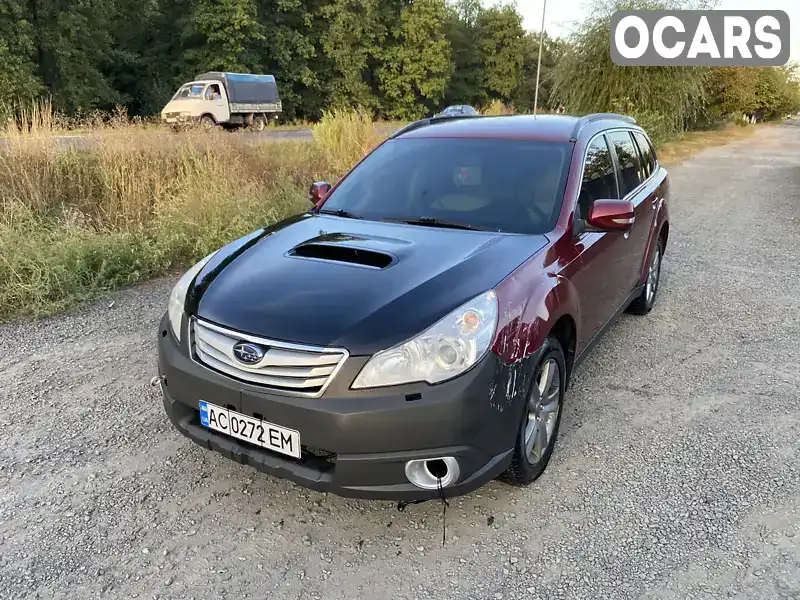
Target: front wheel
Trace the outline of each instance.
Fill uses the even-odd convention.
[[[541,476],[548,464],[555,446],[559,428],[566,386],[566,368],[563,350],[557,339],[548,336],[543,346],[541,357],[536,367],[534,379],[517,433],[516,443],[513,450],[511,464],[502,477],[509,484],[526,487]]]
[[[209,115],[203,115],[200,119],[199,123],[202,129],[209,130],[215,127],[216,125],[214,118]]]
[[[647,279],[644,288],[641,293],[629,306],[627,312],[638,315],[647,315],[652,309],[655,302],[660,280],[661,265],[663,253],[662,240],[659,238],[653,251],[648,268]]]

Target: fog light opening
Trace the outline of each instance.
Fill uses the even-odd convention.
[[[454,457],[442,457],[436,458],[407,461],[405,468],[407,478],[412,484],[422,489],[434,490],[438,489],[439,485],[444,488],[454,485],[458,480],[460,473],[458,462]]]

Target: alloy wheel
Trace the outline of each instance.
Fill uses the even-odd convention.
[[[528,405],[527,422],[525,430],[525,454],[530,464],[535,465],[541,460],[550,444],[560,411],[561,379],[559,366],[555,359],[550,358],[541,365],[537,374],[536,383],[532,390]]]
[[[660,274],[660,266],[661,262],[660,257],[660,247],[656,246],[651,264],[649,269],[646,287],[646,300],[648,304],[652,304],[658,286]]]

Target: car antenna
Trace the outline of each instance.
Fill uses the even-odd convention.
[[[437,477],[437,488],[442,505],[442,523],[443,527],[442,538],[442,546],[444,547],[446,543],[446,510],[449,504],[445,496],[441,481],[441,477]],[[398,512],[403,512],[408,505],[415,504],[419,504],[430,501],[426,499],[427,500],[398,501],[397,508]]]

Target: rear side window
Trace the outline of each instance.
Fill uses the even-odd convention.
[[[643,180],[641,176],[641,171],[642,167],[639,155],[633,141],[631,133],[626,131],[618,131],[607,134],[609,142],[614,149],[617,157],[620,171],[620,193],[623,198],[639,186]]]
[[[604,136],[598,136],[588,146],[582,183],[578,203],[580,213],[579,218],[585,218],[588,214],[589,208],[594,201],[600,199],[618,199],[617,185],[612,158]]]
[[[634,137],[639,147],[644,164],[645,177],[649,177],[654,171],[656,167],[656,160],[654,151],[648,139],[641,132],[634,132]]]

